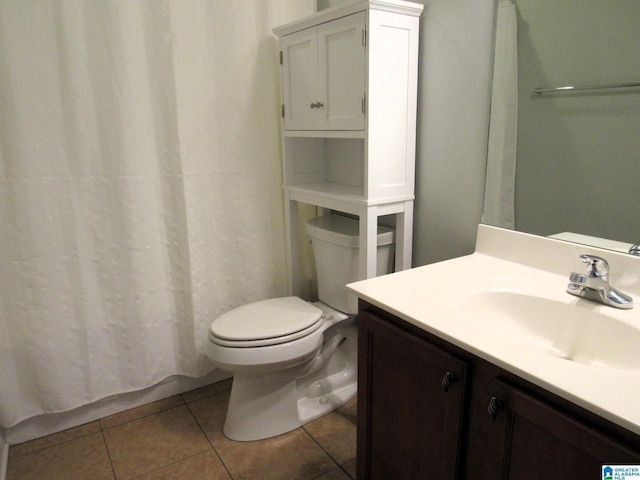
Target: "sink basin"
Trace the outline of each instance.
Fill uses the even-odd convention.
[[[465,313],[473,321],[481,321],[490,327],[511,335],[514,341],[526,348],[532,348],[546,354],[570,361],[601,367],[621,369],[640,369],[640,330],[602,312],[603,306],[583,300],[572,303],[566,303],[546,298],[521,293],[504,291],[493,291],[478,294],[468,298],[464,305]]]

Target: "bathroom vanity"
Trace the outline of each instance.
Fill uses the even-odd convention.
[[[577,255],[587,253],[609,259],[613,284],[639,300],[640,260],[631,256],[480,225],[476,254],[348,285],[359,297],[358,478],[517,479],[565,478],[602,478],[602,465],[640,465],[640,305],[625,312],[566,294],[569,273],[582,269]]]

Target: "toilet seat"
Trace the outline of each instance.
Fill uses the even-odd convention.
[[[242,348],[271,346],[288,342],[308,336],[321,327],[323,316],[322,310],[297,297],[284,297],[255,302],[245,305],[228,312],[212,322],[209,335],[211,341],[219,346]]]

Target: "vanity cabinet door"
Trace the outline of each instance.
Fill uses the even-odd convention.
[[[361,310],[358,319],[359,338],[358,441],[357,479],[436,479],[449,480],[458,478],[461,450],[461,443],[467,366],[464,362],[413,334],[392,324],[370,312]]]
[[[497,413],[497,418],[502,417],[499,423],[506,426],[504,433],[505,441],[502,459],[502,475],[494,478],[529,480],[548,478],[572,480],[582,478],[601,478],[603,465],[612,464],[640,464],[640,452],[634,450],[628,445],[603,433],[596,427],[580,421],[570,412],[561,410],[515,387],[501,382],[497,382],[499,392],[498,397],[502,408]]]
[[[463,461],[463,478],[471,480],[497,480],[502,478],[502,461],[507,429],[507,416],[499,407],[496,396],[504,399],[504,390],[496,390],[495,377],[500,371],[482,362],[472,362],[473,374],[469,384],[468,407],[466,420],[468,424],[465,441],[465,453]],[[492,408],[494,413],[489,412]]]

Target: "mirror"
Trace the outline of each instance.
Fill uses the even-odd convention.
[[[488,177],[485,195],[485,223],[502,225],[490,219],[497,202],[513,202],[516,230],[546,236],[568,232],[633,244],[640,240],[639,206],[640,202],[640,47],[640,2],[636,0],[514,0],[517,23],[517,143],[512,146],[515,151],[515,190],[513,200],[504,200],[504,194],[497,195]],[[584,89],[568,89],[536,94],[535,89],[565,86],[596,87]],[[494,74],[494,101],[501,83],[496,81],[498,62]],[[493,120],[493,102],[490,138],[499,123]],[[489,152],[488,173],[496,156]],[[621,83],[631,83],[637,86],[615,87]],[[499,56],[501,39],[497,38],[496,49]],[[590,242],[582,237],[575,237],[579,243]]]

